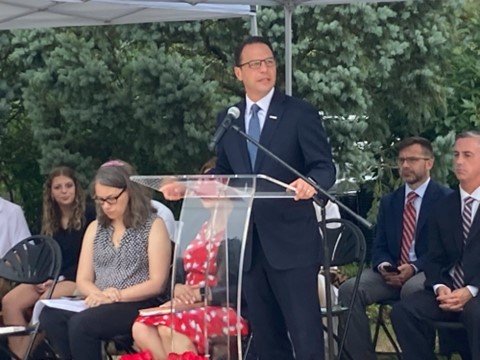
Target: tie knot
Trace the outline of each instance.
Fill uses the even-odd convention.
[[[258,113],[261,109],[257,104],[253,104],[251,108],[251,111],[252,115],[257,115]]]
[[[464,202],[465,206],[471,207],[473,203],[475,200],[474,198],[469,196],[464,199]]]
[[[418,196],[418,194],[414,191],[412,191],[407,194],[407,203],[412,203]]]

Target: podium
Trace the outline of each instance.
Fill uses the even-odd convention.
[[[176,234],[171,286],[172,294],[181,290],[177,284],[188,284],[190,288],[199,289],[202,300],[185,306],[173,304],[163,316],[169,317],[166,321],[171,325],[171,329],[188,335],[200,352],[212,358],[232,359],[242,359],[242,339],[249,335],[248,325],[245,319],[247,309],[242,308],[242,297],[241,293],[244,252],[249,229],[250,216],[254,199],[274,202],[279,199],[294,198],[295,191],[290,186],[268,176],[260,175],[193,175],[171,176],[132,176],[131,180],[158,191],[162,188],[168,188],[178,194],[183,200],[179,222]],[[175,338],[172,336],[172,348],[175,353]]]

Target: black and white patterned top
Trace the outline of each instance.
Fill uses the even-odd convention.
[[[153,213],[148,220],[141,226],[137,228],[127,228],[120,242],[118,248],[114,246],[112,239],[113,227],[106,228],[98,225],[96,236],[94,240],[93,255],[93,262],[95,277],[95,285],[101,290],[111,287],[119,289],[124,289],[146,281],[149,277],[148,244],[148,238],[153,221],[157,218]]]

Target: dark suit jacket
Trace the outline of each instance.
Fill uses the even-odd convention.
[[[388,262],[395,266],[398,262],[400,257],[404,203],[405,201],[405,184],[393,192],[384,196],[381,200],[377,220],[376,235],[372,249],[372,267],[376,271],[379,264],[383,262]],[[413,263],[419,271],[423,271],[428,247],[428,219],[429,215],[438,201],[453,191],[445,187],[432,180],[431,179],[424,194],[416,227],[415,240],[415,252],[418,259]]]
[[[426,287],[431,287],[436,284],[444,284],[452,288],[452,280],[449,272],[454,265],[461,259],[463,263],[464,276],[465,284],[474,286],[480,288],[480,211],[477,211],[472,223],[465,247],[463,250],[463,235],[461,211],[461,201],[459,189],[439,202],[435,208],[430,219],[429,226],[429,251],[427,261],[425,268],[426,281],[425,283]]]
[[[286,95],[276,89],[270,104],[260,139],[260,143],[303,174],[312,178],[325,189],[329,189],[335,181],[335,168],[332,161],[331,149],[318,111],[306,102]],[[321,251],[319,233],[316,223],[315,213],[311,201],[294,201],[290,199],[274,200],[257,199],[254,203],[251,219],[255,226],[263,249],[270,264],[276,269],[285,269],[308,266],[319,262]],[[232,129],[229,129],[217,147],[218,158],[215,173],[220,174],[265,174],[287,183],[294,181],[296,176],[258,150],[255,169],[251,169],[246,140]],[[241,111],[240,117],[232,122],[245,132],[245,113],[246,101],[244,100],[236,105]],[[245,256],[245,269],[248,270],[251,263],[251,231],[247,242]],[[226,109],[218,117],[219,124],[226,114]]]

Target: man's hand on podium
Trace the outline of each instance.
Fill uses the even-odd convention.
[[[294,200],[298,201],[299,200],[304,200],[311,199],[316,193],[315,189],[309,184],[302,179],[300,178],[299,178],[288,185],[293,186],[296,190],[296,194]]]
[[[166,199],[168,200],[175,201],[184,198],[185,193],[186,191],[186,187],[185,185],[181,183],[176,181],[172,181],[172,182],[165,183],[160,186],[159,191],[161,191]]]

